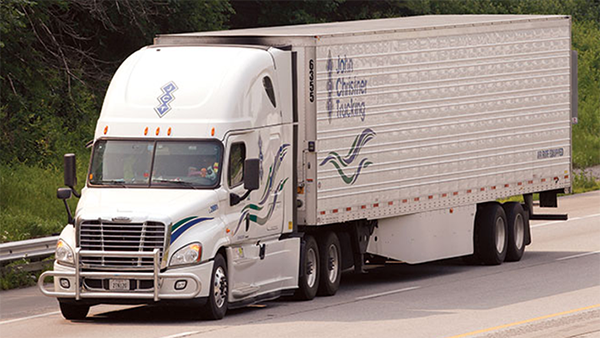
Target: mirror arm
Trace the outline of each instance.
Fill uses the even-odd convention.
[[[68,218],[68,224],[70,224],[74,225],[74,219],[72,215],[71,211],[66,199],[63,199],[64,204],[67,212]]]
[[[242,201],[246,199],[248,197],[252,190],[248,190],[243,194],[245,195],[240,196],[234,193],[230,193],[230,206],[234,206],[238,204]]]
[[[81,196],[82,195],[78,192],[77,192],[75,188],[71,186],[68,187],[70,188],[72,192],[75,197],[80,198]]]
[[[247,190],[245,193],[245,194],[240,197],[240,201],[242,201],[246,199],[249,195],[251,192],[251,190]]]

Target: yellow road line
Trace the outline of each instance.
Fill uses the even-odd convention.
[[[562,312],[543,316],[503,325],[475,331],[463,334],[452,336],[446,338],[460,338],[474,335],[489,332],[506,328],[519,325],[533,322],[551,318],[570,314],[596,308],[600,308],[600,304],[590,306],[581,308]]]

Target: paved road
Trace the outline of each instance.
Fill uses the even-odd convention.
[[[90,317],[84,321],[70,322],[61,317],[55,300],[44,297],[33,288],[0,293],[0,337],[132,337],[156,338],[171,337],[370,337],[498,337],[560,337],[581,338],[600,337],[600,191],[560,198],[558,210],[546,209],[558,213],[569,212],[570,220],[566,222],[532,222],[533,244],[529,246],[522,261],[493,267],[470,266],[457,259],[413,266],[394,264],[373,268],[365,275],[344,275],[341,288],[336,296],[316,299],[310,302],[279,300],[229,312],[224,320],[214,322],[198,321],[192,310],[145,306],[97,306],[92,308]]]

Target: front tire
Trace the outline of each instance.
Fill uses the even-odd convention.
[[[505,261],[510,262],[519,261],[523,256],[525,249],[526,228],[528,225],[527,217],[520,203],[512,202],[504,203],[503,207],[506,214],[508,227],[508,246]]]
[[[206,319],[215,320],[223,319],[228,307],[228,279],[227,268],[225,260],[221,254],[217,254],[214,260],[208,299],[203,309],[203,315]]]
[[[322,296],[331,296],[335,294],[339,288],[341,277],[341,252],[339,239],[334,232],[328,232],[318,243],[320,258],[320,271],[319,290],[318,294]]]
[[[319,256],[319,250],[316,242],[313,236],[309,235],[305,235],[305,241],[300,263],[303,270],[299,279],[299,288],[294,295],[297,300],[311,300],[316,296],[319,286],[320,261]]]
[[[60,310],[64,318],[68,320],[80,320],[85,319],[89,311],[90,307],[89,305],[73,303],[68,303],[59,301]]]
[[[507,219],[503,208],[497,203],[489,203],[478,206],[477,212],[475,220],[475,231],[474,246],[476,258],[482,263],[486,265],[500,265],[506,258],[508,243]]]

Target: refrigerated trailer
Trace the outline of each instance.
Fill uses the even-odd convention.
[[[74,217],[65,201],[77,192],[73,155],[65,155],[65,187],[57,192],[67,207],[69,221],[58,240],[54,271],[44,273],[38,282],[43,293],[57,298],[66,319],[85,318],[91,305],[106,303],[194,303],[208,318],[223,318],[227,309],[291,294],[301,299],[337,293],[343,270],[363,271],[365,263],[387,259],[413,264],[466,255],[487,266],[520,260],[531,239],[529,219],[566,219],[566,215],[534,215],[532,193],[539,193],[540,207],[556,207],[556,194],[571,191],[571,124],[576,118],[576,55],[571,50],[570,18],[566,16],[528,15],[451,15],[414,17],[156,36],[154,43],[134,53],[120,66],[109,86],[95,132],[89,170]],[[513,195],[524,195],[524,203],[496,201]],[[42,285],[48,276],[55,277],[50,291]]]

